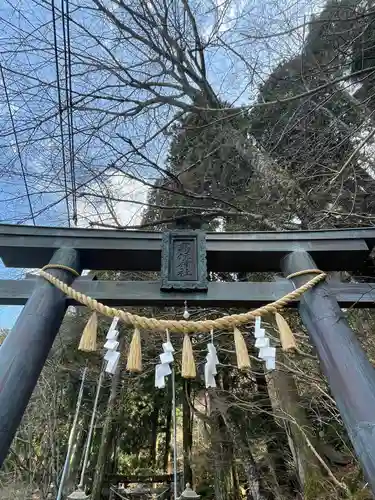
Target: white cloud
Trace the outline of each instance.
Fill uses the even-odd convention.
[[[126,179],[119,182],[115,178],[114,182],[116,186],[115,196],[123,199],[145,203],[147,200],[149,189],[140,182],[138,181]],[[116,213],[122,225],[139,225],[141,222],[144,209],[144,206],[126,201],[128,202],[116,202]]]
[[[79,227],[87,227],[91,221],[99,221],[99,216],[102,222],[113,224],[115,223],[112,213],[114,214],[118,222],[122,226],[135,226],[141,223],[145,206],[140,203],[147,203],[149,188],[145,186],[140,182],[136,180],[132,180],[123,175],[115,174],[107,182],[107,190],[111,197],[125,201],[111,201],[110,206],[113,212],[107,207],[105,201],[95,196],[78,199],[77,207]],[[99,191],[99,187],[95,188],[91,187],[92,194],[104,195],[104,191]]]

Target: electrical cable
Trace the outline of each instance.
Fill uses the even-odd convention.
[[[62,153],[62,157],[64,177],[64,183],[66,207],[68,220],[68,226],[71,227],[70,220],[71,220],[68,193],[67,171],[66,167],[65,144],[63,122],[62,112],[63,113],[61,94],[60,75],[59,66],[59,62],[57,44],[56,14],[55,4],[55,0],[51,0],[52,13],[53,29],[54,42],[55,62],[56,69],[57,87],[58,102],[59,112],[59,124],[61,140]]]
[[[70,169],[71,187],[73,211],[72,218],[76,226],[77,224],[77,205],[76,186],[75,165],[74,142],[73,117],[72,79],[71,51],[70,32],[70,17],[69,0],[61,0],[62,23],[65,71],[65,92],[67,115],[68,134],[69,142],[69,153]],[[66,5],[64,9],[64,1]]]

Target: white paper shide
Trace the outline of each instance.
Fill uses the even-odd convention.
[[[163,346],[163,353],[159,355],[160,363],[156,365],[155,370],[155,387],[160,389],[165,388],[165,378],[172,374],[172,370],[170,365],[174,360],[173,352],[174,354],[174,349],[169,339],[167,342],[163,343],[162,348]]]
[[[255,337],[255,345],[259,350],[258,357],[266,362],[266,370],[271,370],[275,369],[276,365],[276,348],[270,346],[270,339],[266,335],[265,329],[261,327],[261,318],[257,317],[255,321],[255,329],[254,333]]]
[[[120,356],[120,352],[117,351],[119,344],[118,338],[119,332],[116,328],[119,320],[116,316],[113,320],[106,337],[106,342],[104,345],[106,352],[104,356],[104,359],[107,363],[105,368],[105,372],[113,375],[116,371],[119,362]]]
[[[215,376],[217,373],[217,366],[219,362],[217,355],[216,347],[214,345],[212,341],[211,343],[207,344],[208,354],[206,355],[205,372],[205,382],[206,388],[216,388],[216,383]]]

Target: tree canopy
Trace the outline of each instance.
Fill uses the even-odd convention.
[[[375,214],[373,151],[375,131],[373,86],[375,66],[374,43],[374,1],[338,0],[323,2],[152,0],[18,1],[0,5],[0,108],[0,207],[2,223],[166,230],[184,222],[210,231],[312,229],[373,226]],[[176,349],[176,383],[178,467],[205,499],[228,500],[363,499],[372,498],[307,334],[294,311],[288,318],[298,336],[298,354],[279,353],[276,370],[268,373],[257,358],[249,328],[244,333],[252,359],[252,369],[244,373],[237,369],[232,341],[220,331],[215,333],[220,363],[216,390],[206,390],[202,379],[208,337],[196,335],[193,340],[198,369],[197,379],[185,382],[179,375],[181,339],[171,336]],[[83,366],[88,363],[89,371],[65,492],[77,486],[98,377],[102,366],[101,351],[88,358],[75,350],[88,314],[78,309],[69,310],[0,477],[1,498],[24,499],[33,492],[39,500],[56,491],[61,475]],[[85,482],[95,500],[100,500],[111,475],[171,473],[173,440],[171,381],[163,392],[154,390],[154,371],[163,338],[146,333],[143,339],[144,372],[136,378],[125,371],[125,355],[133,332],[121,328],[124,355],[119,373],[103,383]],[[372,311],[345,311],[371,361],[375,357]],[[154,273],[102,272],[99,277],[112,280],[155,279]],[[210,274],[209,280],[275,280],[277,275]],[[181,318],[182,308],[145,308],[138,311],[154,317]],[[189,309],[194,318],[216,317],[225,311]],[[272,317],[264,321],[276,347],[280,345]],[[100,321],[100,349],[110,324]],[[358,277],[345,274],[341,277],[355,281]]]

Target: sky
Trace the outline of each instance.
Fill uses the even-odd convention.
[[[126,200],[146,201],[147,197],[148,189],[140,183],[126,179],[117,179],[115,177],[113,181],[119,197],[123,196]],[[136,225],[141,222],[142,214],[142,207],[135,203],[116,203],[116,212],[119,219],[124,226],[129,225]],[[0,306],[0,329],[8,329],[12,328],[19,315],[22,310],[23,306]],[[6,268],[0,258],[0,279],[22,279],[25,273],[31,271],[31,269],[14,269]],[[83,200],[78,202],[78,209],[79,213],[85,213],[89,215],[92,209]],[[51,225],[46,223],[42,223],[39,225]],[[85,228],[85,223],[79,225]]]
[[[56,69],[54,64],[52,14],[42,3],[28,0],[5,1],[0,4],[0,62],[4,69],[4,80],[0,80],[0,141],[2,172],[0,179],[0,223],[31,224],[30,209],[25,193],[29,188],[36,224],[67,227],[67,207],[64,199],[56,203],[62,196],[62,140],[67,140],[65,121],[62,139],[59,132],[59,117],[56,111]],[[323,2],[303,0],[288,1],[234,0],[230,3],[219,0],[206,0],[202,2],[190,1],[196,10],[202,34],[208,40],[214,37],[235,45],[237,55],[214,44],[207,54],[209,80],[220,96],[236,105],[246,104],[256,97],[256,89],[272,68],[286,56],[299,51],[305,35],[302,29],[278,38],[263,38],[271,33],[280,32],[307,21],[313,11],[317,13]],[[152,128],[147,116],[122,123],[116,118],[116,125],[103,125],[101,113],[74,113],[75,128],[83,132],[75,135],[75,154],[84,174],[77,173],[78,184],[84,184],[88,172],[103,169],[114,156],[103,144],[105,138],[120,154],[125,144],[119,136],[124,132],[138,143]],[[113,208],[121,225],[138,225],[142,217],[142,206],[131,201],[143,202],[147,201],[148,187],[139,182],[118,174],[105,177],[105,187],[127,202],[114,203]],[[114,44],[111,29],[97,18],[91,18],[83,8],[91,4],[90,0],[76,3],[71,2],[72,16],[90,31],[105,35],[108,47],[122,60],[140,57],[126,44]],[[72,23],[71,38],[74,68],[82,56],[98,56],[97,49],[89,45],[90,37]],[[77,198],[78,226],[85,227],[104,210],[98,198]],[[77,64],[78,69],[73,71],[73,89],[95,89],[95,85],[113,83],[104,79],[99,81],[100,74],[83,69]],[[0,310],[0,328],[11,328],[22,308],[2,306]],[[156,161],[164,163],[167,138],[161,138],[147,147],[147,153]],[[153,181],[156,175],[138,164],[129,167],[131,173]],[[0,265],[0,278],[22,279],[24,270],[7,269]],[[249,62],[265,70],[254,73],[251,85],[249,71],[242,61],[245,56]],[[96,194],[103,194],[104,185],[97,181],[84,188]],[[11,115],[18,130],[18,149],[12,133]],[[62,29],[57,20],[57,39],[60,49],[63,43]],[[10,109],[6,104],[5,87],[8,93]],[[221,22],[219,30],[214,31],[218,18]],[[156,121],[168,118],[160,114],[156,116]],[[102,136],[99,142],[96,137],[95,130]],[[26,171],[26,185],[21,171]],[[252,37],[250,51],[249,42],[248,36]]]

